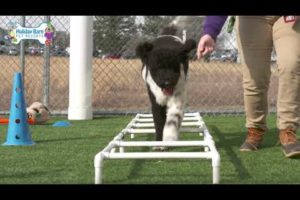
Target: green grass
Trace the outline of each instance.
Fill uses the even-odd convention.
[[[72,127],[52,127],[53,122],[67,119],[56,118],[43,125],[30,126],[33,141],[37,143],[32,146],[0,146],[0,184],[94,184],[94,167],[93,162],[95,154],[103,149],[114,136],[126,126],[133,116],[108,116],[84,121],[71,121]],[[239,152],[239,148],[245,137],[244,116],[236,117],[225,116],[209,117],[204,117],[205,122],[216,143],[217,148],[221,157],[221,184],[300,184],[299,176],[300,172],[300,159],[288,159],[284,157],[280,146],[276,146],[277,138],[277,130],[275,124],[275,114],[268,117],[269,131],[265,136],[262,149],[256,152]],[[175,159],[171,160],[165,159],[145,160],[104,160],[103,183],[108,184],[212,184],[211,160],[199,159]],[[0,142],[4,143],[6,139],[7,126],[0,125]],[[180,139],[197,139],[197,135],[183,134]],[[153,136],[136,136],[136,140],[152,140]],[[193,147],[183,148],[184,151],[198,150]],[[148,151],[150,148],[141,148],[140,150]],[[173,151],[182,150],[176,147]]]

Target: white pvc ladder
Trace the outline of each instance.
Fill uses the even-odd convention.
[[[200,136],[202,136],[203,140],[191,141],[123,141],[126,135],[130,135],[132,140],[136,134],[153,134],[155,132],[152,114],[137,114],[126,127],[116,136],[113,139],[103,150],[97,153],[94,159],[95,175],[95,184],[102,184],[102,172],[104,159],[166,159],[170,158],[199,159],[211,159],[212,163],[212,183],[217,185],[220,181],[220,156],[215,146],[215,143],[204,122],[199,112],[194,113],[185,113],[181,126],[181,132],[198,132]],[[162,147],[186,147],[193,146],[204,147],[204,151],[192,152],[165,152],[167,151],[159,152],[125,152],[125,147],[143,147],[153,147],[157,146]]]

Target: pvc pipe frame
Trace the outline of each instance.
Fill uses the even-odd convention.
[[[152,114],[138,114],[129,123],[126,128],[121,131],[103,150],[97,153],[94,159],[95,175],[95,184],[102,184],[102,177],[103,165],[104,159],[177,159],[181,158],[188,159],[212,159],[212,183],[216,184],[220,183],[220,156],[215,146],[213,139],[208,130],[200,114],[201,113],[185,113],[183,121],[181,126],[197,126],[200,135],[204,135],[203,140],[199,141],[123,141],[123,139],[127,134],[131,134],[132,138],[134,138],[134,134],[147,133],[155,133],[154,129],[145,129],[142,127],[154,127],[154,123],[139,123],[142,122],[151,122]],[[204,152],[132,152],[128,153],[124,152],[124,147],[140,147],[142,146],[153,147],[158,146],[162,147],[166,147],[203,146],[204,148]],[[119,148],[119,152],[116,152],[116,148]],[[194,121],[196,122],[189,122]]]

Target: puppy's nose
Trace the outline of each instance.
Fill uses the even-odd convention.
[[[169,81],[165,81],[163,85],[165,87],[173,86],[171,85],[173,84]]]

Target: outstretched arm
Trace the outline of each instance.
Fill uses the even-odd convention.
[[[203,28],[203,35],[207,34],[211,36],[215,41],[217,37],[221,31],[222,28],[227,18],[227,16],[207,16],[205,19],[204,25]]]
[[[200,39],[198,44],[197,55],[198,59],[199,59],[208,53],[212,52],[214,50],[216,39],[220,32],[227,18],[227,16],[207,16],[205,19],[204,25],[203,28],[203,35]]]

